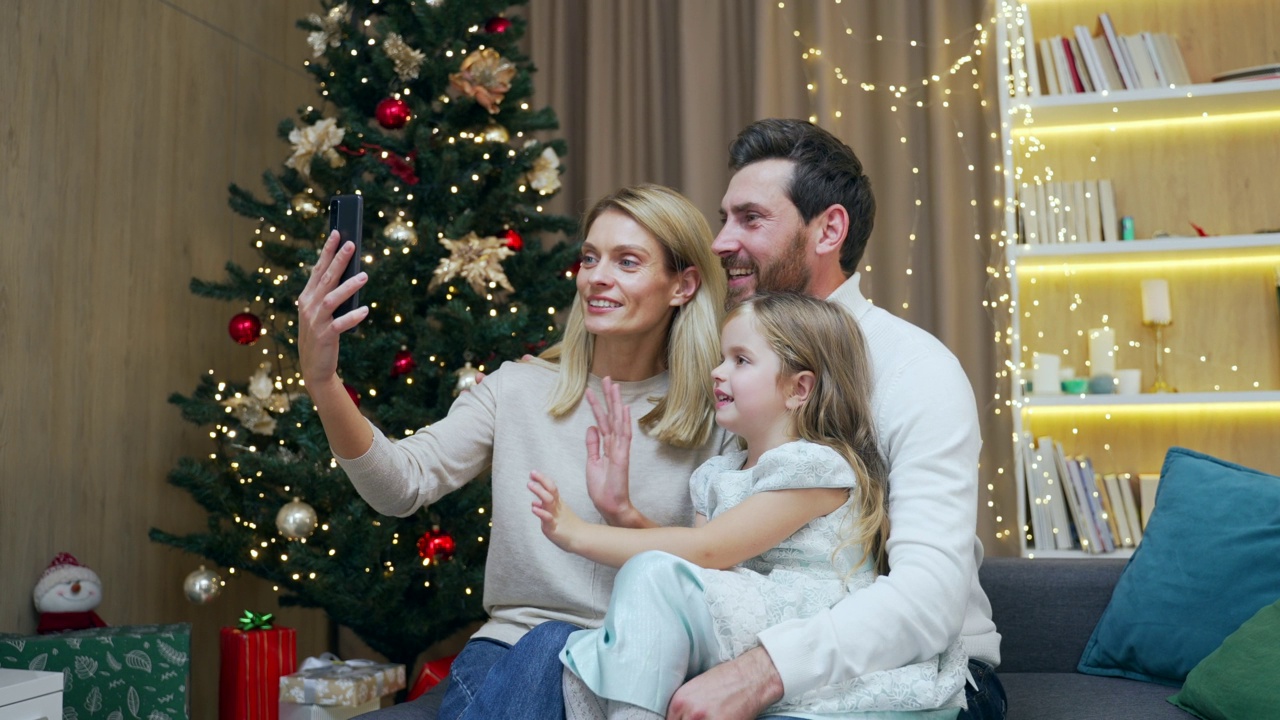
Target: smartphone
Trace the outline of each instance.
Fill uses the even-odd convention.
[[[354,243],[355,251],[343,272],[340,283],[345,281],[360,272],[362,241],[363,198],[359,195],[338,195],[331,198],[329,208],[330,230],[338,230],[340,238],[339,249],[348,242]],[[355,310],[359,305],[358,291],[340,305],[334,312],[335,318]]]

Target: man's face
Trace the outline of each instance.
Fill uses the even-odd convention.
[[[807,292],[811,277],[808,229],[785,190],[794,168],[790,160],[770,159],[747,165],[732,177],[721,204],[722,227],[711,247],[720,256],[728,278],[730,303],[740,302],[758,291],[784,291]]]

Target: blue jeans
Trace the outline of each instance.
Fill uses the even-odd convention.
[[[966,684],[966,694],[968,709],[960,713],[958,720],[1004,720],[1007,708],[1006,694],[993,666],[983,661],[971,658],[969,662],[969,669],[977,686],[976,688]]]
[[[552,621],[540,624],[511,646],[490,639],[475,639],[468,642],[451,666],[448,686],[441,704],[438,720],[495,720],[509,718],[536,720],[563,720],[564,704],[561,681],[563,668],[558,656],[569,634],[580,628],[568,623]]]

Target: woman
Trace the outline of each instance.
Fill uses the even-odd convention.
[[[693,515],[685,478],[700,464],[720,451],[722,434],[715,430],[711,370],[719,362],[718,327],[726,286],[704,217],[687,200],[665,187],[642,185],[621,190],[599,201],[585,216],[581,269],[562,341],[536,360],[505,364],[457,400],[444,419],[392,444],[359,413],[337,374],[338,337],[368,316],[367,306],[333,319],[333,310],[368,280],[364,273],[337,284],[353,249],[331,235],[299,301],[299,349],[304,380],[322,420],[331,448],[362,497],[381,513],[405,516],[492,469],[493,518],[483,603],[490,617],[455,660],[439,717],[538,717],[561,714],[559,648],[573,629],[598,626],[607,607],[615,571],[562,552],[542,536],[538,520],[528,513],[526,485],[531,468],[580,478],[589,454],[581,439],[595,419],[582,399],[589,389],[600,394],[603,378],[612,378],[641,429],[630,451],[642,460],[631,465],[630,494],[636,513],[661,525],[690,525]],[[561,499],[585,518],[601,519],[585,482],[568,482]]]

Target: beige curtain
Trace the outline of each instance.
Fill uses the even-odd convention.
[[[538,69],[536,101],[556,109],[569,147],[563,191],[551,210],[579,214],[594,198],[617,187],[641,181],[667,184],[687,194],[717,227],[719,202],[728,178],[726,146],[752,120],[768,116],[807,117],[847,141],[863,161],[877,193],[878,221],[864,260],[864,290],[874,302],[935,334],[958,355],[974,387],[986,439],[979,497],[979,533],[991,554],[1012,553],[1013,539],[997,540],[997,532],[1011,527],[1014,515],[1011,469],[999,474],[1008,450],[1008,415],[997,415],[995,327],[985,306],[993,233],[998,226],[995,115],[980,102],[991,94],[974,42],[990,24],[983,0],[531,0],[527,9],[529,52]]]

